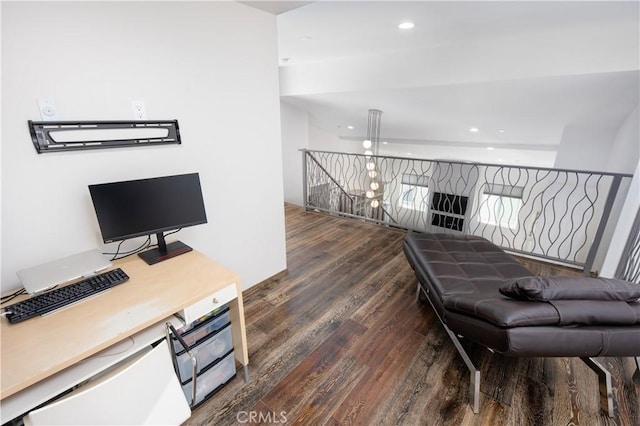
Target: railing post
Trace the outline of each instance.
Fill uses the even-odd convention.
[[[307,177],[307,150],[302,148],[301,153],[302,151],[303,181],[303,206],[306,212],[308,209],[308,199],[307,190],[308,186]]]
[[[595,235],[584,265],[583,275],[588,276],[590,275],[598,249],[604,233],[621,182],[622,176],[618,175],[614,175],[605,203],[602,215]]]
[[[624,248],[615,274],[615,278],[638,283],[640,284],[640,209],[638,209],[636,216],[626,243]]]

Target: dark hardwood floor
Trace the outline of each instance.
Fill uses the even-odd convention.
[[[639,387],[631,380],[636,367],[631,358],[599,358],[613,374],[616,418],[611,419],[600,413],[597,376],[576,358],[515,359],[504,357],[467,342],[465,346],[482,373],[480,413],[474,415],[468,403],[469,381],[468,370],[427,303],[415,301],[416,280],[402,253],[403,232],[358,221],[304,211],[299,207],[286,204],[287,271],[246,291],[244,297],[249,349],[251,382],[245,385],[240,371],[232,382],[195,410],[186,425],[280,424],[323,425],[477,425],[640,425]],[[553,273],[572,273],[561,269],[545,268]]]

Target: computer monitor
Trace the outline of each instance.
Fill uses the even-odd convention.
[[[198,173],[89,185],[89,189],[102,236],[105,243],[124,240],[131,238],[156,234],[159,248],[146,251],[139,254],[148,264],[153,264],[192,250],[189,246],[179,241],[165,244],[164,232],[201,224],[207,223],[205,207]]]

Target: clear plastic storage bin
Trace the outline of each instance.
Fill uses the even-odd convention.
[[[205,338],[210,334],[214,333],[228,325],[230,322],[229,310],[227,309],[192,328],[182,333],[181,336],[185,342],[190,347]],[[172,339],[174,350],[177,354],[178,353],[185,349],[180,344],[174,336]]]
[[[205,323],[207,323],[213,319],[215,319],[224,314],[228,312],[229,308],[228,304],[225,304],[213,310],[190,323],[177,330],[181,335],[187,334],[200,327]]]
[[[210,365],[226,355],[233,347],[231,328],[229,323],[224,328],[213,334],[190,348],[190,352],[194,355],[197,361],[197,374],[204,370]],[[180,379],[182,383],[192,378],[192,374],[193,366],[191,358],[187,352],[183,350],[179,351],[176,350],[176,358]],[[181,350],[183,348],[178,342],[175,342]]]
[[[199,374],[196,381],[196,397],[194,402],[192,408],[196,406],[221,388],[233,378],[236,374],[234,354],[231,350],[225,357]],[[191,404],[192,390],[192,381],[190,380],[182,385],[186,400]]]

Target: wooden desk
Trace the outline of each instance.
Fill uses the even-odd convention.
[[[130,276],[130,280],[94,297],[45,316],[34,318],[12,325],[3,317],[0,324],[1,387],[0,399],[4,399],[55,374],[96,353],[117,343],[210,296],[219,290],[235,284],[238,297],[229,303],[235,358],[245,367],[245,379],[247,375],[248,356],[243,305],[239,276],[195,250],[154,265],[149,266],[136,255],[114,262],[114,267],[119,267]]]

